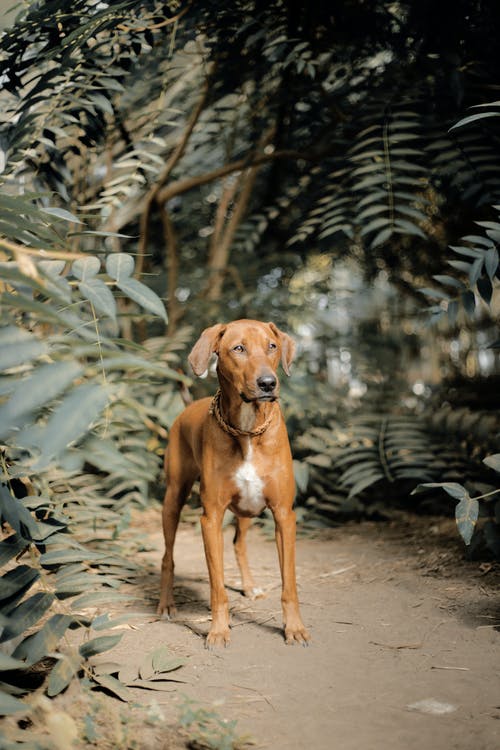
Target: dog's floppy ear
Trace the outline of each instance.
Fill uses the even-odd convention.
[[[284,371],[289,377],[290,373],[290,366],[294,358],[296,347],[295,341],[287,334],[278,329],[274,323],[268,323],[271,329],[280,340],[281,348],[281,363]]]
[[[188,356],[188,360],[196,376],[200,376],[206,371],[212,354],[217,352],[217,346],[221,337],[227,327],[223,324],[216,324],[204,330]]]

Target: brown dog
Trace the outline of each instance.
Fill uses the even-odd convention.
[[[280,360],[287,375],[296,349],[293,340],[273,324],[249,320],[239,320],[228,324],[217,324],[204,330],[189,356],[189,361],[196,376],[204,373],[214,352],[218,357],[217,370],[220,387],[215,397],[198,400],[188,406],[172,425],[165,463],[168,484],[163,507],[163,525],[165,545],[161,576],[161,594],[157,613],[172,616],[176,612],[173,593],[173,548],[180,512],[195,480],[199,477],[203,512],[201,524],[210,582],[212,623],[206,642],[207,647],[227,645],[230,639],[228,601],[224,585],[222,520],[227,507],[235,513],[237,523],[234,546],[245,595],[252,597],[257,594],[247,558],[245,537],[253,516],[259,515],[267,505],[274,515],[277,548],[282,578],[282,605],[286,643],[307,643],[309,637],[300,615],[295,576],[295,514],[292,508],[295,490],[291,453],[285,423],[278,402],[279,384],[276,372]]]

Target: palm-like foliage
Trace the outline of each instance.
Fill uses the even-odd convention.
[[[410,413],[394,415],[385,413],[371,414],[366,410],[345,422],[331,422],[327,425],[311,427],[297,439],[297,449],[302,452],[310,467],[309,506],[322,514],[330,515],[358,513],[383,514],[388,510],[388,496],[401,505],[409,502],[409,494],[418,484],[429,491],[444,488],[454,499],[470,501],[469,491],[477,496],[493,498],[499,491],[495,486],[494,474],[485,471],[477,457],[497,448],[499,421],[496,415],[462,408],[453,410],[444,408],[436,411],[431,417],[417,417]],[[467,521],[465,533],[458,517],[459,529],[469,545],[477,516],[478,502],[474,501],[474,523]],[[498,552],[498,528],[490,522],[487,541],[494,555]],[[464,477],[467,481],[467,489],[458,484]],[[497,464],[483,462],[497,468],[498,458],[492,457]],[[491,516],[496,512],[493,504]]]

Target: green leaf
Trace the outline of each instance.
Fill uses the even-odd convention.
[[[50,607],[54,600],[54,595],[47,593],[37,593],[24,601],[8,614],[8,619],[3,631],[0,635],[0,643],[9,640],[21,634],[36,623],[45,613]]]
[[[77,549],[63,549],[50,551],[41,555],[40,560],[41,566],[48,567],[55,565],[66,564],[85,561],[96,561],[102,559],[105,555],[83,548]]]
[[[371,447],[366,447],[363,446],[354,448],[350,447],[345,449],[340,456],[335,456],[334,459],[335,470],[350,464],[358,464],[366,459],[374,459],[377,454],[377,449],[375,446]]]
[[[176,657],[170,656],[168,659],[166,655],[162,655],[155,663],[155,659],[153,656],[153,666],[155,670],[155,674],[162,675],[170,672],[175,671],[180,668],[186,664],[186,660],[180,657]]]
[[[377,203],[368,207],[358,214],[357,219],[358,223],[362,222],[366,219],[373,215],[383,213],[388,213],[388,208],[386,204],[381,204]]]
[[[55,279],[62,273],[64,269],[66,264],[64,260],[46,260],[42,261],[39,261],[37,265],[40,270],[48,276]]]
[[[500,454],[493,454],[486,457],[483,461],[487,466],[491,468],[500,473]]]
[[[91,607],[101,605],[106,605],[112,602],[130,600],[130,595],[116,592],[100,591],[89,594],[84,594],[73,601],[71,606],[73,611],[79,611],[87,607]]]
[[[24,313],[31,312],[36,319],[38,324],[42,322],[47,322],[53,325],[62,326],[72,331],[77,335],[87,340],[95,341],[95,331],[87,330],[86,326],[82,325],[82,320],[76,315],[66,312],[61,312],[51,305],[33,299],[23,294],[19,293],[15,295],[2,295],[1,300],[8,306],[10,306],[17,310],[21,309]],[[45,294],[45,289],[41,287]]]
[[[67,237],[82,236],[89,236],[106,237],[129,239],[137,239],[137,237],[132,235],[128,235],[116,232],[107,231],[101,230],[103,231],[84,230],[86,231],[68,233]]]
[[[114,111],[111,103],[107,97],[100,93],[96,92],[92,92],[89,96],[90,101],[94,103],[98,108],[111,115],[113,115]]]
[[[20,380],[14,389],[8,401],[0,407],[0,437],[6,435],[12,422],[20,416],[31,413],[44,406],[61,393],[78,377],[82,374],[83,368],[79,363],[75,362],[64,362],[41,365],[29,376]]]
[[[474,286],[481,274],[484,260],[483,257],[480,257],[475,260],[472,265],[469,272],[469,279],[471,286]]]
[[[499,263],[499,257],[498,250],[494,247],[487,250],[485,258],[485,268],[490,280],[493,280],[497,270]]]
[[[426,222],[428,217],[421,211],[413,208],[409,206],[401,205],[396,205],[396,209],[397,213],[401,213],[407,216],[410,216],[420,222]]]
[[[92,673],[97,675],[112,674],[118,674],[120,670],[120,663],[111,661],[106,662],[104,661],[100,661],[96,664],[92,664]]]
[[[105,613],[104,615],[100,615],[94,618],[92,622],[92,628],[97,631],[107,629],[130,622],[130,615],[123,615],[112,620],[110,618],[109,613]],[[143,616],[138,614],[134,615],[142,617]]]
[[[97,654],[107,651],[114,647],[121,639],[123,635],[121,632],[120,634],[116,634],[107,636],[99,636],[84,643],[78,648],[81,656],[86,659]]]
[[[41,208],[39,209],[41,212],[72,223],[82,224],[83,222],[78,219],[78,218],[68,211],[64,209],[56,207],[49,207],[45,208]]]
[[[365,460],[357,462],[346,469],[344,471],[339,479],[339,484],[353,485],[357,480],[376,473],[380,470],[380,463],[377,456],[368,456]]]
[[[384,229],[376,235],[376,237],[371,241],[370,247],[373,249],[382,245],[392,236],[393,231],[391,227]]]
[[[471,498],[467,493],[456,506],[455,513],[456,521],[458,529],[466,545],[470,544],[479,513],[479,502],[475,499]]]
[[[309,467],[305,461],[293,460],[293,467],[295,480],[299,491],[303,493],[306,492],[308,486],[309,480]]]
[[[494,233],[499,234],[500,232],[500,224],[496,222],[488,221],[477,221],[474,223],[488,230],[490,230]]]
[[[473,317],[475,312],[475,294],[471,291],[467,291],[461,294],[462,300],[465,310],[469,317]]]
[[[403,219],[397,218],[394,222],[395,228],[401,229],[403,233],[406,233],[420,237],[423,239],[427,239],[427,235],[423,231],[423,230],[412,222]]]
[[[118,287],[131,299],[147,310],[162,318],[166,323],[167,319],[167,315],[162,301],[151,289],[137,280],[132,278],[116,280]]]
[[[89,383],[75,388],[72,392],[55,410],[44,429],[42,438],[37,442],[41,453],[38,459],[32,467],[34,471],[40,471],[48,467],[53,460],[59,456],[66,448],[85,434],[106,406],[108,402],[108,390],[100,384]]]
[[[485,112],[468,116],[464,118],[459,121],[449,129],[449,132],[465,125],[487,118],[500,116],[500,112]]]
[[[22,712],[25,714],[29,714],[31,710],[30,706],[5,692],[0,691],[0,716],[4,716],[11,715],[15,713]]]
[[[111,291],[102,280],[93,278],[79,284],[79,290],[83,297],[90,301],[98,313],[105,315],[116,321],[116,301]]]
[[[456,322],[459,308],[457,300],[453,300],[448,303],[447,312],[450,325],[454,326]]]
[[[0,370],[7,370],[37,359],[47,352],[47,345],[41,341],[30,335],[30,339],[4,345],[0,344]]]
[[[491,301],[493,292],[492,284],[489,278],[485,277],[478,279],[477,284],[477,288],[480,295],[483,300],[489,305]]]
[[[79,574],[69,575],[65,574],[65,570],[63,567],[63,575],[58,574],[56,581],[56,594],[58,598],[64,598],[70,595],[80,594],[91,589],[95,591],[96,587],[106,585],[113,586],[117,583],[115,578],[111,576],[99,575],[91,575],[87,572]]]
[[[362,492],[362,491],[384,478],[383,474],[379,472],[373,472],[366,476],[365,476],[353,485],[348,495],[348,498],[351,498]]]
[[[57,663],[53,669],[49,677],[47,687],[47,693],[49,697],[53,697],[61,693],[69,684],[78,671],[80,665],[73,659],[67,656],[63,656]]]
[[[454,251],[454,252],[458,254],[463,255],[474,258],[480,257],[483,251],[476,248],[471,248],[463,246],[453,246],[449,245],[450,249]]]
[[[107,370],[119,369],[120,370],[139,370],[145,373],[159,375],[162,379],[171,378],[189,385],[193,382],[191,379],[168,366],[162,363],[155,362],[151,362],[135,355],[117,353],[113,356],[105,357],[100,361],[100,365]]]
[[[462,238],[463,241],[467,241],[476,244],[482,245],[488,248],[495,246],[490,238],[479,235],[467,235]]]
[[[419,293],[425,294],[426,296],[437,299],[446,300],[446,301],[450,300],[450,295],[442,290],[429,288],[422,288],[418,289]]]
[[[363,191],[368,188],[370,189],[385,182],[386,178],[385,172],[381,171],[380,172],[370,176],[366,177],[357,183],[353,184],[352,189],[355,191]]]
[[[172,656],[167,647],[165,646],[160,646],[154,650],[151,655],[152,664],[154,672],[164,672],[169,671],[172,669],[177,669],[177,665],[172,667]],[[175,662],[181,661],[180,665],[185,663],[185,659],[174,659]]]
[[[2,608],[14,606],[24,595],[31,587],[40,576],[40,574],[36,569],[26,565],[20,565],[7,572],[0,580],[0,600]]]
[[[462,282],[455,278],[447,275],[433,275],[433,278],[441,284],[454,287],[454,288],[463,289],[463,285]]]
[[[107,256],[106,261],[106,269],[109,275],[118,283],[131,277],[134,271],[135,265],[134,259],[131,255],[124,253],[115,253]]]
[[[74,276],[82,281],[87,281],[94,278],[99,271],[101,266],[100,260],[95,256],[88,256],[87,258],[79,259],[72,264],[72,272]]]
[[[374,219],[366,224],[360,231],[360,236],[362,236],[380,228],[390,226],[390,220],[388,216],[385,216]]]
[[[21,670],[25,668],[26,664],[22,661],[19,660],[0,651],[0,672],[14,670]],[[1,695],[1,688],[0,693]]]
[[[489,108],[497,106],[500,106],[500,100],[496,100],[496,101],[484,103],[484,104],[473,105],[471,108],[477,109],[484,108]],[[496,206],[493,208],[497,208]]]
[[[338,232],[342,232],[351,239],[353,238],[354,234],[352,227],[350,224],[343,223],[339,224],[336,223],[327,229],[324,230],[319,233],[319,238],[323,239],[332,235]]]
[[[8,522],[13,529],[24,539],[31,541],[38,538],[38,524],[33,516],[17,498],[13,497],[4,485],[0,485],[0,513],[3,519]]]
[[[318,454],[316,455],[310,455],[306,457],[307,462],[313,465],[318,466],[324,468],[328,468],[332,466],[332,457],[324,454]]]
[[[463,272],[467,274],[470,273],[471,263],[464,261],[449,259],[445,262],[454,268]]]
[[[186,663],[185,659],[173,656],[165,646],[160,646],[147,655],[140,666],[139,673],[142,680],[150,680],[156,675],[176,670],[181,667]]]
[[[121,682],[111,675],[97,675],[93,674],[92,678],[97,685],[104,688],[112,693],[124,702],[128,702],[133,699],[133,695],[129,689]]]
[[[56,650],[57,646],[67,629],[74,620],[71,616],[62,614],[56,614],[51,617],[39,631],[34,634],[27,637],[18,645],[13,654],[16,659],[21,659],[25,661],[27,665],[34,664],[48,654]]]
[[[7,562],[24,550],[27,546],[28,542],[17,534],[12,534],[0,543],[0,567],[4,566]]]
[[[453,482],[445,482],[441,483],[423,483],[418,485],[411,493],[412,495],[424,492],[428,489],[436,488],[440,488],[442,489],[453,498],[460,500],[468,497],[467,490],[460,484]]]

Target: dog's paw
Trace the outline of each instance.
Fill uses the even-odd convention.
[[[243,592],[244,596],[252,600],[264,598],[266,595],[263,589],[258,587],[251,587],[253,588],[244,589]]]
[[[285,627],[285,644],[290,645],[300,644],[304,646],[309,646],[310,636],[308,632],[302,624],[295,627]]]
[[[220,647],[227,647],[230,642],[230,628],[225,628],[220,630],[210,630],[206,638],[205,647],[210,650]]]
[[[176,604],[164,605],[160,603],[157,609],[157,615],[161,618],[169,621],[176,618],[177,613],[177,609],[175,605]]]

